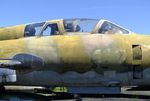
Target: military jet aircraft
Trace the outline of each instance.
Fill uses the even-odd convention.
[[[150,36],[136,34],[118,25],[106,20],[88,19],[76,19],[63,19],[53,20],[42,22],[36,23],[32,23],[20,25],[0,28],[0,81],[1,87],[5,85],[11,85],[34,86],[42,86],[47,88],[60,87],[66,87],[68,93],[113,93],[120,92],[120,87],[124,86],[145,85],[150,85],[150,68],[149,70],[150,62]]]

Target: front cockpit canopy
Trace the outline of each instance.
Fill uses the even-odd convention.
[[[39,34],[42,28],[45,23],[46,22],[43,22],[39,23],[35,23],[26,25],[24,32],[24,36],[26,37],[29,36],[27,37],[31,36],[35,36]]]

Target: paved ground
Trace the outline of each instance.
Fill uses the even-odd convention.
[[[104,99],[100,98],[83,98],[82,101],[150,101],[150,100],[136,99],[122,98],[102,98]],[[56,101],[76,101],[74,100],[53,100]]]
[[[13,92],[8,92],[2,93],[1,91],[0,96],[0,101],[52,101],[50,100],[57,101],[75,101],[74,96],[72,95],[56,96],[50,97],[52,96],[46,96],[34,94],[29,93]],[[150,101],[150,96],[141,95],[139,96],[131,94],[132,95],[128,94],[116,94],[114,95],[81,95],[81,97],[82,101]]]
[[[0,101],[52,101],[50,100],[57,101],[75,101],[74,96],[72,95],[54,96],[49,95],[51,94],[44,95],[31,93],[28,92],[24,93],[26,92],[15,91],[9,90],[11,91],[4,92],[0,92]],[[108,95],[109,94],[105,95],[98,95],[100,94],[94,95],[80,95],[82,99],[82,101],[150,101],[150,91],[131,91],[133,90],[129,91],[123,90],[122,94],[118,94],[110,95],[112,94]],[[31,88],[27,89],[30,90],[31,90]],[[9,86],[8,88],[10,89]]]

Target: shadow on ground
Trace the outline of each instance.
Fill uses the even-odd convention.
[[[16,100],[20,101],[24,100],[22,101],[44,101],[59,100],[74,100],[74,95],[69,94],[65,94],[61,95],[62,94],[55,95],[51,96],[53,95],[42,95],[31,93],[23,92],[7,91],[5,92],[1,92],[0,95],[0,101],[12,101]],[[127,94],[83,94],[79,96],[84,99],[84,98],[89,99],[93,99],[91,98],[96,99],[111,98],[116,98],[114,99],[118,98],[118,99],[122,98],[135,99],[133,98],[140,99],[150,99],[150,96],[140,95],[135,95],[131,94],[133,95]]]

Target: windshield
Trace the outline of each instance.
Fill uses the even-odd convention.
[[[128,34],[129,32],[129,31],[119,26],[114,24],[107,21],[105,21],[101,26],[99,30],[98,29],[98,33],[107,34]]]
[[[25,37],[34,36],[39,34],[41,30],[41,29],[45,23],[46,22],[42,22],[40,23],[36,23],[27,25],[24,32]]]
[[[95,26],[99,20],[93,19],[68,19],[64,20],[64,27],[66,32],[92,32]]]

